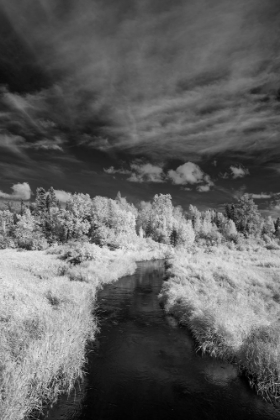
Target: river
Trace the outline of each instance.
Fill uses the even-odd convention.
[[[143,420],[187,420],[222,419],[255,420],[280,419],[280,410],[265,402],[250,389],[245,379],[239,377],[234,366],[195,352],[194,342],[186,329],[179,327],[173,318],[166,315],[159,305],[157,297],[162,286],[164,269],[162,261],[139,263],[136,273],[131,276],[124,277],[114,283],[106,285],[98,292],[98,311],[100,332],[97,336],[95,344],[89,353],[86,379],[68,398],[63,396],[44,419],[53,420],[113,420],[118,419]]]

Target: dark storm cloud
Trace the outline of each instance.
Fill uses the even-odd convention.
[[[1,127],[6,136],[10,136],[10,150],[42,149],[46,152],[53,150],[63,153],[67,145],[88,147],[110,153],[118,151],[132,155],[145,155],[156,161],[169,159],[198,160],[203,156],[224,153],[241,153],[249,158],[261,154],[263,160],[279,155],[280,103],[280,58],[279,54],[280,32],[280,7],[278,0],[197,0],[185,1],[95,0],[68,1],[48,0],[32,1],[2,0],[2,9],[10,26],[28,53],[22,60],[29,62],[34,56],[34,64],[54,85],[19,94],[7,91],[3,96],[6,110],[1,113]]]

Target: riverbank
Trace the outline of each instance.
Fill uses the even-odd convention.
[[[93,339],[97,328],[97,323],[93,316],[93,312],[97,289],[105,282],[114,281],[127,274],[132,274],[136,267],[136,261],[164,258],[168,252],[168,247],[150,241],[140,240],[132,247],[113,251],[93,245],[76,243],[50,249],[46,251],[31,251],[1,250],[0,255],[0,397],[0,420],[21,420],[36,410],[40,411],[43,404],[55,401],[60,393],[69,391],[73,388],[75,381],[83,376],[83,366],[85,362],[85,348],[88,341]]]
[[[177,318],[182,325],[186,325],[191,331],[197,343],[199,349],[213,356],[236,362],[249,379],[251,386],[266,399],[278,398],[280,394],[280,285],[279,277],[280,259],[280,251],[267,249],[256,246],[241,251],[220,247],[206,250],[198,249],[191,253],[182,252],[176,255],[169,265],[167,271],[167,278],[160,295],[160,299],[167,313],[171,314]]]

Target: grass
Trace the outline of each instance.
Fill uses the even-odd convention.
[[[279,274],[280,260],[280,253],[278,249],[270,250],[256,246],[242,251],[231,250],[226,247],[212,248],[205,250],[197,249],[190,253],[182,252],[176,255],[169,265],[167,271],[168,281],[164,284],[160,297],[166,311],[178,318],[181,324],[185,325],[191,330],[199,349],[213,356],[236,362],[249,379],[251,386],[267,400],[278,399],[280,395],[280,278]]]
[[[92,314],[97,290],[105,282],[115,281],[122,276],[133,273],[136,267],[136,261],[164,258],[168,253],[168,247],[140,238],[134,245],[120,250],[111,251],[105,248],[101,249],[95,245],[74,243],[63,246],[58,246],[46,251],[31,251],[1,250],[0,255],[0,402],[0,420],[22,420],[35,411],[39,412],[44,404],[55,401],[60,393],[70,391],[78,378],[82,378],[85,359],[85,350],[87,341],[93,339],[97,328],[97,323]]]
[[[88,339],[93,336],[96,329],[96,323],[91,315],[94,301],[95,289],[88,285],[70,281],[65,277],[58,277],[57,272],[60,262],[51,256],[39,251],[27,252],[17,252],[13,250],[4,250],[0,255],[1,286],[0,291],[0,396],[0,418],[4,420],[21,420],[33,411],[41,409],[43,402],[53,401],[62,391],[70,391],[76,379],[82,375],[82,367],[85,361],[85,346]]]

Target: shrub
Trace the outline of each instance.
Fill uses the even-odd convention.
[[[272,250],[279,250],[280,248],[280,246],[274,241],[272,241],[265,246],[267,248],[265,249]]]
[[[271,243],[272,239],[270,238],[272,237],[267,234],[263,234],[262,237],[263,241],[264,239],[265,244],[267,244]]]
[[[0,235],[0,249],[13,248],[17,247],[14,241],[11,237],[3,236],[5,235]]]
[[[236,249],[235,248],[238,250],[242,251],[242,246],[240,245],[236,248],[235,243],[232,241],[231,242],[227,242],[226,245],[228,248],[228,249],[232,250]]]
[[[20,236],[16,239],[15,244],[20,248],[28,250],[44,250],[48,248],[48,243],[46,239],[41,233],[37,232],[26,232],[25,234]]]
[[[222,242],[222,237],[221,233],[214,229],[212,229],[211,232],[208,233],[207,238],[206,238],[208,243],[211,245],[216,245],[216,246],[221,244]]]
[[[51,250],[50,253],[58,253],[60,256],[60,258],[66,260],[72,264],[77,265],[75,264],[80,264],[85,261],[95,260],[100,254],[100,248],[94,244],[91,244],[87,242],[83,243],[77,242],[69,242],[68,244],[62,247],[57,247]]]
[[[226,240],[235,241],[237,240],[237,231],[236,226],[233,220],[229,219],[223,225],[221,231],[222,229],[222,233]]]

